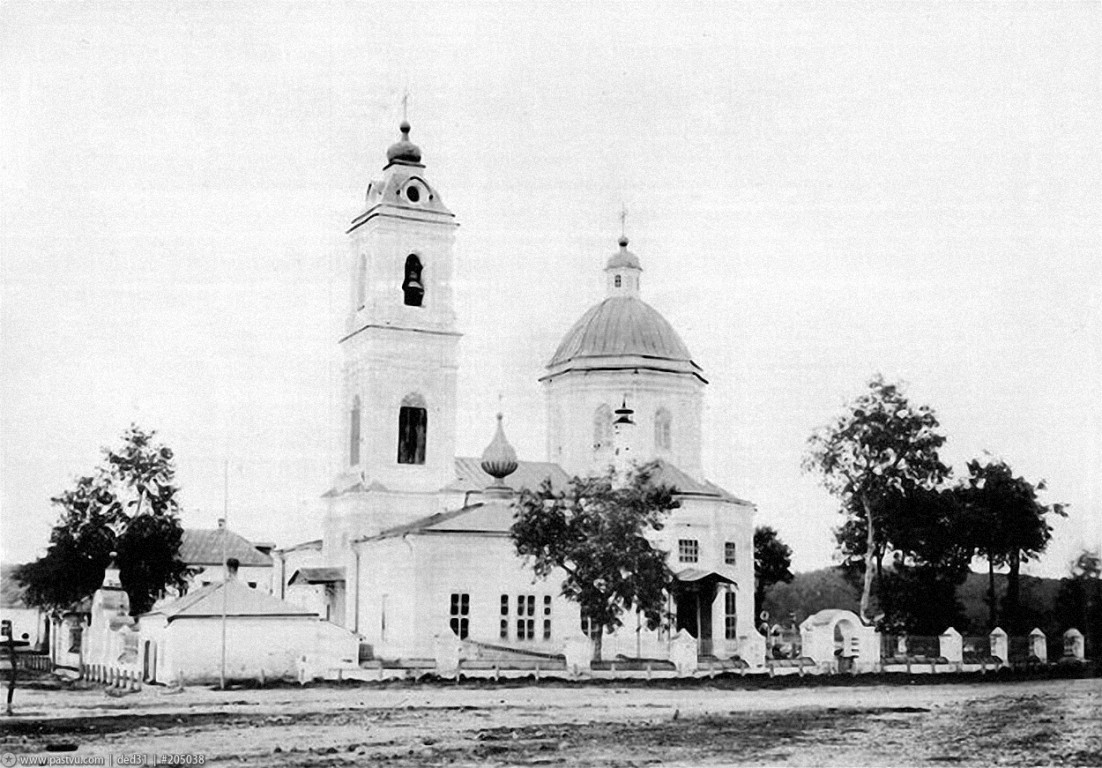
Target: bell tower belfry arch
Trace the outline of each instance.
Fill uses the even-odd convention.
[[[409,140],[410,124],[401,122],[401,138],[389,148],[382,175],[367,186],[365,210],[353,220],[349,229],[349,309],[341,345],[343,362],[338,485],[348,485],[358,479],[366,488],[375,482],[392,491],[435,492],[454,481],[457,350],[459,338],[453,300],[454,234],[458,224],[434,187],[425,178],[420,149]]]

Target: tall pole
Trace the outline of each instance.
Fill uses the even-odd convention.
[[[221,622],[221,649],[219,690],[225,690],[226,646],[226,629],[227,607],[228,577],[227,545],[228,537],[228,457],[224,464],[224,499],[223,522],[221,531],[222,537],[222,560],[224,569],[222,591]]]

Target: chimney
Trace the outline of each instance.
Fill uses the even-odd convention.
[[[225,566],[226,571],[225,578],[226,581],[231,581],[236,580],[240,563],[237,558],[231,557],[227,559]]]
[[[225,518],[218,518],[217,523],[217,528],[220,530],[226,529],[225,528],[226,521]]]

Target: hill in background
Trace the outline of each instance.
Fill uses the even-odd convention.
[[[798,623],[820,610],[828,608],[839,608],[858,612],[860,601],[860,587],[849,581],[840,567],[832,567],[794,575],[793,582],[774,585],[767,591],[764,607],[770,614],[770,623],[788,623],[794,612]],[[1059,579],[1021,576],[1021,609],[1030,627],[1038,627],[1051,637],[1063,632],[1068,627],[1061,626],[1056,616],[1057,597],[1062,583]],[[985,634],[989,631],[988,622],[989,611],[986,599],[988,576],[982,573],[970,573],[956,593],[963,606],[967,625],[955,627],[963,634]],[[1006,592],[1006,575],[996,574],[996,588],[1000,601]]]

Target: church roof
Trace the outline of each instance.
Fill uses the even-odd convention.
[[[250,587],[235,579],[199,588],[172,602],[151,611],[147,615],[164,615],[168,621],[183,618],[221,617],[224,609],[226,617],[276,617],[317,618],[317,614],[256,589]]]
[[[588,310],[566,334],[547,366],[552,375],[576,368],[653,368],[690,373],[700,377],[701,369],[693,361],[687,347],[667,320],[656,310],[636,296],[617,295],[608,297]]]
[[[537,490],[545,479],[551,479],[553,489],[559,490],[565,487],[569,481],[569,477],[558,464],[548,462],[518,461],[516,470],[507,477],[505,484],[515,490]],[[482,468],[481,458],[465,457],[455,457],[456,481],[452,488],[456,490],[469,491],[479,491],[495,485],[495,479]]]
[[[180,559],[188,565],[221,565],[229,558],[236,558],[241,566],[272,566],[272,558],[258,550],[251,542],[239,534],[224,528],[208,529],[186,528],[183,532],[179,552]]]

